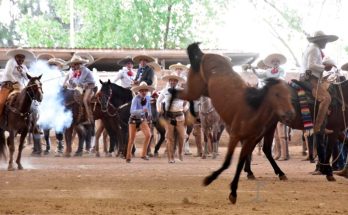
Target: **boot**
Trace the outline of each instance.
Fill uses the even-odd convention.
[[[348,165],[346,164],[344,168],[342,170],[338,171],[334,171],[334,174],[347,178],[348,178]]]

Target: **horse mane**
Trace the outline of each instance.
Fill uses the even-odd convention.
[[[256,110],[259,108],[263,101],[269,90],[272,86],[277,84],[280,83],[280,80],[275,78],[269,78],[264,81],[265,82],[265,86],[261,88],[249,87],[246,88],[245,96],[247,104],[251,107]]]
[[[191,66],[191,68],[194,72],[198,72],[199,71],[202,58],[202,57],[204,54],[199,47],[200,42],[198,42],[190,44],[187,48],[187,54],[188,54]]]

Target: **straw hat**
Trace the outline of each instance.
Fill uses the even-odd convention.
[[[263,62],[266,66],[273,67],[272,63],[273,62],[271,61],[276,59],[280,61],[279,65],[285,64],[286,62],[287,61],[285,56],[281,54],[277,53],[273,53],[275,54],[271,54],[266,57],[263,61]]]
[[[38,54],[36,58],[38,60],[48,60],[55,57],[54,56],[54,55],[46,53],[40,53],[42,54]]]
[[[62,68],[62,70],[64,70],[68,69],[68,66],[66,65],[66,61],[62,60],[64,59],[58,58],[52,58],[48,60],[48,64],[52,65],[61,66]]]
[[[177,69],[187,70],[188,69],[187,66],[184,65],[180,63],[176,63],[178,64],[174,64],[170,66],[169,65],[169,70],[175,71]]]
[[[129,56],[126,57],[118,62],[118,64],[124,66],[128,63],[131,62],[133,65],[134,63],[133,59]]]
[[[147,63],[148,66],[152,68],[155,72],[160,72],[161,70],[161,66],[157,63],[153,61],[154,62]]]
[[[156,90],[155,89],[155,88],[151,86],[148,86],[146,82],[141,82],[139,86],[135,86],[130,89],[134,92],[137,92],[141,90],[145,90],[143,89],[150,91]]]
[[[322,41],[323,40],[327,42],[333,42],[337,40],[338,38],[338,36],[334,35],[327,35],[322,31],[317,31],[311,36],[307,37],[307,40],[310,42]]]
[[[149,62],[152,62],[156,60],[152,57],[147,55],[138,55],[134,57],[133,60],[135,63],[139,63],[141,59],[142,60],[146,60],[149,64]]]
[[[94,61],[94,57],[90,54],[86,52],[77,52],[75,53],[74,54],[74,55],[78,55],[79,56],[83,59],[87,61],[86,65],[87,64],[89,65],[92,64]]]
[[[348,62],[346,63],[341,66],[341,70],[348,71]]]
[[[35,54],[32,52],[28,50],[24,49],[20,47],[16,48],[18,49],[13,49],[8,51],[6,54],[6,56],[11,57],[16,57],[14,56],[21,54],[19,55],[23,55],[25,56],[25,60],[28,61],[33,61],[35,58]]]
[[[77,64],[87,64],[88,62],[88,60],[83,59],[81,56],[77,55],[73,55],[73,56],[70,61],[66,62],[66,65]]]
[[[175,72],[172,72],[171,74],[163,76],[162,79],[162,80],[167,81],[169,81],[171,79],[175,79],[179,81],[180,82],[185,82],[185,79],[183,77],[177,76],[179,75]]]
[[[335,61],[329,57],[327,56],[326,55],[323,59],[322,64],[330,65],[334,65],[332,66],[336,65]]]

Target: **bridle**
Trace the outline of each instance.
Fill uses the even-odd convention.
[[[113,94],[112,91],[111,87],[109,87],[109,96],[106,95],[100,91],[100,92],[97,97],[97,101],[100,103],[101,107],[101,111],[111,117],[118,116],[119,116],[119,111],[130,104],[130,102],[125,103],[117,107],[116,107],[110,102]],[[103,102],[106,101],[105,103]]]

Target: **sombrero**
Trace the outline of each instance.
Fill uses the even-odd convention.
[[[336,65],[335,61],[329,57],[327,56],[326,55],[323,59],[322,64],[331,65]]]
[[[138,92],[138,91],[146,89],[146,90],[151,91],[155,90],[155,88],[151,86],[148,86],[146,82],[141,82],[139,86],[135,86],[130,89],[134,92]]]
[[[66,65],[69,65],[77,63],[78,64],[87,64],[88,62],[88,60],[83,59],[81,56],[77,55],[73,55],[73,56],[70,61],[66,62]]]
[[[118,62],[118,64],[123,66],[130,62],[133,64],[134,64],[134,63],[133,59],[129,56],[126,57]]]
[[[175,71],[177,69],[187,70],[188,69],[187,66],[184,65],[180,63],[175,63],[177,64],[174,64],[170,66],[169,65],[169,70]]]
[[[9,57],[16,57],[14,56],[21,54],[19,55],[24,55],[25,57],[25,61],[33,61],[35,58],[35,54],[32,52],[28,50],[24,49],[20,47],[19,48],[10,50],[5,54]]]
[[[180,82],[185,82],[185,79],[183,77],[177,76],[179,75],[175,72],[172,72],[171,74],[163,76],[162,79],[162,80],[167,81],[169,81],[171,79],[175,79],[179,81]]]
[[[48,60],[48,64],[53,65],[61,66],[62,68],[62,70],[64,70],[68,69],[68,66],[66,65],[66,61],[62,60],[64,59],[58,58],[52,58]]]
[[[142,59],[147,61],[148,63],[151,62],[155,61],[156,60],[152,57],[147,55],[138,55],[134,57],[133,60],[135,63],[139,63]]]
[[[346,63],[341,66],[341,70],[348,71],[348,62]]]
[[[314,32],[313,36],[306,37],[308,38],[306,39],[310,42],[317,42],[315,41],[325,40],[327,42],[333,42],[337,40],[338,38],[338,36],[334,35],[327,35],[322,31],[318,31]]]
[[[77,52],[75,53],[74,54],[74,55],[78,55],[79,56],[83,59],[87,61],[86,65],[87,64],[89,65],[92,64],[94,61],[94,57],[90,54],[86,52]]]
[[[263,61],[266,66],[273,67],[272,62],[272,60],[276,59],[279,60],[280,64],[279,62],[280,65],[287,63],[285,62],[287,61],[285,56],[281,54],[277,53],[273,53],[275,54],[271,54],[266,57]]]
[[[160,72],[161,70],[161,66],[157,63],[153,61],[154,62],[147,63],[148,66],[152,68],[155,72]]]
[[[36,58],[38,60],[48,60],[55,57],[54,56],[54,55],[46,53],[40,53],[42,54],[38,54]]]

